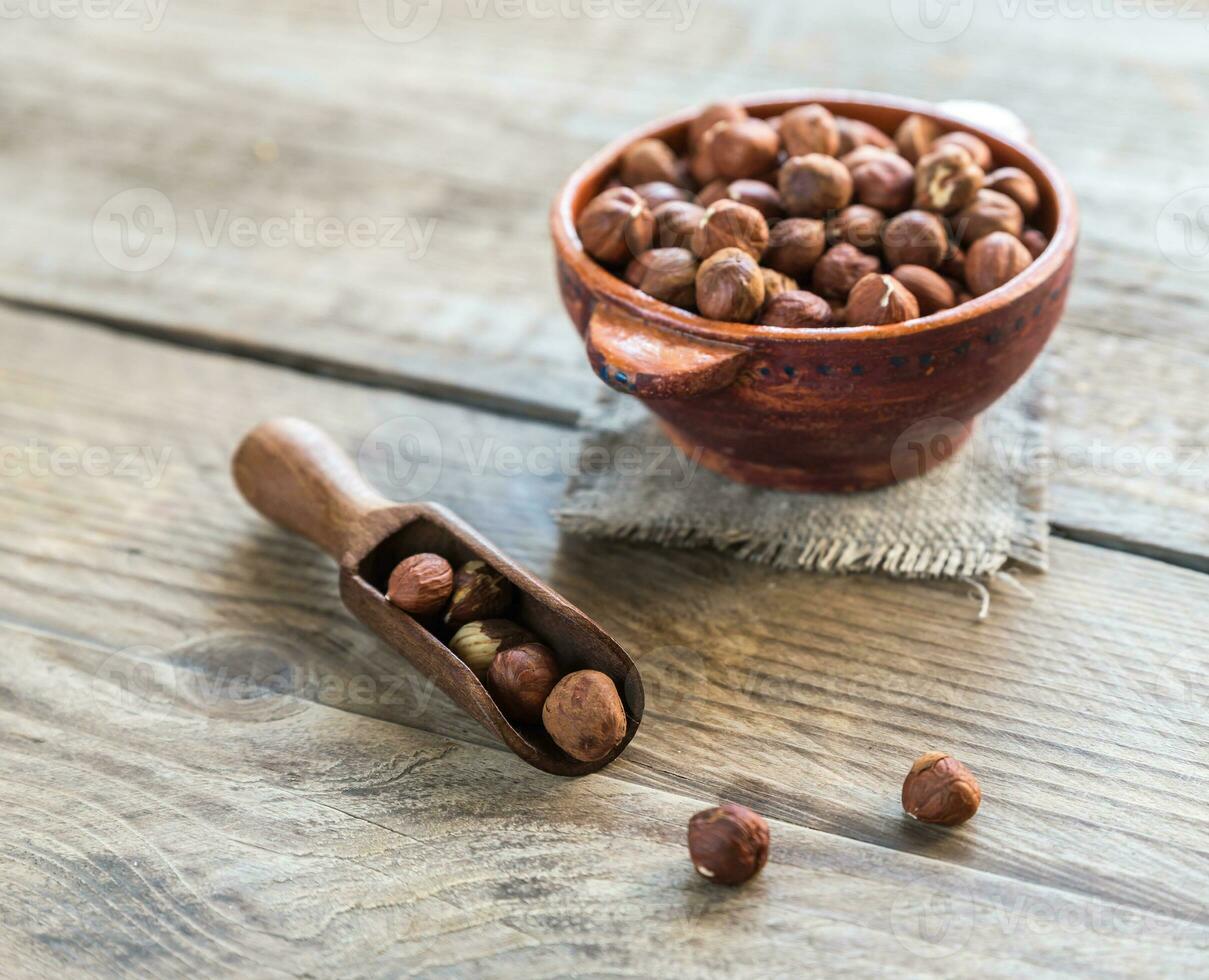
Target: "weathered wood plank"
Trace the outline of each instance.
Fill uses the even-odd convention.
[[[778,574],[711,555],[561,541],[546,512],[561,492],[562,475],[545,469],[575,442],[569,431],[101,333],[42,316],[6,315],[0,329],[6,351],[0,430],[7,465],[0,535],[7,570],[0,575],[0,619],[26,629],[85,640],[149,662],[175,661],[213,684],[266,645],[270,664],[289,664],[280,681],[313,701],[481,745],[485,735],[352,622],[338,605],[330,561],[262,524],[235,496],[227,471],[229,453],[244,430],[264,416],[288,412],[317,417],[352,449],[391,417],[424,417],[442,434],[445,451],[417,469],[417,480],[604,624],[641,662],[649,696],[645,727],[609,776],[698,798],[737,797],[786,822],[1149,913],[1201,924],[1209,879],[1209,779],[1203,749],[1208,671],[1202,650],[1209,585],[1203,576],[1131,556],[1059,541],[1052,575],[1027,581],[1035,599],[1002,598],[989,625],[975,626],[972,606],[959,590],[887,582]],[[976,824],[955,835],[936,835],[902,823],[895,794],[903,772],[914,755],[940,746],[964,758],[983,776],[986,802]],[[34,469],[29,439],[45,458],[56,448],[64,461],[133,445],[168,463],[157,481],[146,462],[132,474],[56,475]],[[390,475],[377,465],[367,475],[388,491]]]
[[[1114,451],[1205,456],[1209,423],[1197,380],[1209,367],[1209,343],[1199,326],[1209,305],[1209,280],[1164,258],[1154,234],[1164,206],[1181,191],[1201,185],[1209,135],[1193,121],[1209,100],[1201,4],[1172,17],[1156,13],[1031,18],[1025,8],[980,8],[968,30],[949,44],[918,43],[896,25],[889,3],[877,10],[788,2],[712,4],[667,17],[503,16],[495,7],[450,0],[433,34],[414,44],[386,44],[367,29],[354,5],[329,3],[307,9],[277,0],[253,5],[174,2],[154,32],[120,20],[7,20],[0,63],[0,180],[20,188],[0,229],[0,296],[108,318],[131,328],[371,381],[567,421],[595,390],[555,293],[544,219],[548,201],[563,178],[592,149],[644,119],[717,94],[815,83],[903,92],[938,99],[956,95],[1004,101],[1028,120],[1041,144],[1066,169],[1083,202],[1085,225],[1081,269],[1068,318],[1055,343],[1065,368],[1055,401],[1060,443],[1085,455],[1102,440]],[[1073,534],[1209,568],[1208,463],[1192,474],[1154,466],[1135,476],[1070,464],[1055,475],[1055,522]],[[177,224],[175,251],[151,272],[130,272],[110,265],[117,227],[103,220],[100,251],[92,230],[104,202],[130,187],[152,187],[171,200]],[[336,220],[335,247],[315,246],[316,228],[306,224],[280,247],[230,232],[241,218],[274,236],[296,214]],[[369,247],[348,245],[344,236],[356,219],[368,220]],[[1073,79],[1099,99],[1061,98]],[[392,236],[400,248],[382,243],[398,217],[413,220]],[[1142,403],[1150,409],[1137,427],[1121,425]]]
[[[154,683],[129,686],[131,658],[102,649],[0,627],[7,654],[0,664],[0,861],[7,887],[0,893],[0,943],[9,976],[134,976],[259,975],[791,976],[813,971],[874,977],[893,964],[920,976],[1088,973],[1121,976],[1159,970],[1192,974],[1203,960],[1209,928],[851,841],[774,819],[771,864],[743,891],[718,890],[697,878],[686,858],[683,823],[703,802],[603,775],[567,782],[528,769],[510,756],[302,701],[269,685],[220,688],[203,697],[188,663],[158,670]]]

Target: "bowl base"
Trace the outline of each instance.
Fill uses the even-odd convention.
[[[820,458],[809,467],[763,464],[737,458],[700,446],[660,419],[660,426],[681,451],[707,469],[734,481],[755,486],[790,492],[850,493],[874,490],[912,479],[938,468],[956,456],[968,441],[973,429],[971,422],[952,434],[950,452],[941,459],[922,459],[914,466],[884,455],[863,460],[847,457],[840,459]]]

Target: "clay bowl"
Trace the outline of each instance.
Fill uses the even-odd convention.
[[[741,99],[753,116],[770,117],[803,103],[820,102],[838,115],[861,119],[890,134],[910,112],[932,117],[949,129],[975,133],[993,149],[997,165],[1021,167],[1038,182],[1042,204],[1033,222],[1052,239],[1048,250],[1019,277],[997,290],[949,311],[890,326],[793,329],[708,320],[650,298],[585,254],[574,228],[578,214],[609,181],[626,146],[655,135],[682,151],[693,110],[656,122],[612,144],[578,168],[558,195],[550,215],[564,305],[582,336],[592,369],[610,387],[639,398],[660,419],[670,438],[709,468],[737,480],[793,491],[840,491],[872,489],[915,476],[947,458],[969,437],[974,421],[1024,374],[1047,342],[1063,312],[1072,273],[1078,229],[1077,207],[1070,189],[1051,163],[1032,147],[919,102],[895,98],[829,91],[800,91]]]

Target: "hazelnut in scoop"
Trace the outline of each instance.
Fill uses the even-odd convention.
[[[624,708],[613,681],[609,676],[597,671],[584,670],[571,673],[561,679],[546,698],[542,710],[542,722],[549,735],[564,752],[580,761],[595,762],[607,756],[624,738],[627,730],[627,721]]]
[[[552,650],[539,643],[525,643],[497,653],[487,671],[487,686],[504,714],[509,720],[519,724],[537,724],[541,721],[543,706],[561,676],[561,671]]]
[[[454,576],[452,566],[442,557],[428,552],[411,556],[400,563],[391,574],[388,585],[387,598],[391,604],[414,616],[430,616],[440,612],[448,600],[453,589]]]

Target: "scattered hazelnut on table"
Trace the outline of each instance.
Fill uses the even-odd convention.
[[[861,120],[845,117],[836,117],[836,124],[840,139],[836,154],[841,158],[860,146],[871,145],[888,150],[895,149],[893,140],[874,126]]]
[[[688,843],[691,860],[698,874],[715,883],[732,886],[741,885],[756,875],[767,863],[770,843],[769,827],[763,817],[746,807],[735,804],[725,804],[697,813],[689,820]]]
[[[925,823],[952,826],[966,822],[977,812],[981,799],[980,787],[972,772],[958,760],[944,753],[930,753],[916,760],[904,782],[902,792],[902,807],[908,815]]]
[[[765,285],[765,309],[772,300],[784,293],[797,290],[799,285],[794,279],[776,270],[762,267],[761,272]]]
[[[970,248],[966,263],[966,281],[972,293],[977,296],[983,295],[1007,283],[1026,269],[1032,263],[1032,257],[1025,245],[1010,233],[996,231],[975,242]]]
[[[498,572],[482,561],[473,560],[461,566],[454,575],[453,590],[445,617],[446,623],[465,623],[499,616],[505,613],[512,601],[513,591],[511,583]]]
[[[657,207],[653,214],[656,229],[653,243],[656,248],[675,247],[687,249],[691,247],[692,238],[705,213],[705,208],[690,202],[671,201]]]
[[[1049,238],[1043,233],[1036,229],[1026,229],[1021,236],[1021,240],[1032,256],[1034,260],[1040,257],[1049,246]]]
[[[954,226],[958,239],[967,249],[976,241],[994,232],[1005,232],[1018,239],[1023,231],[1023,214],[1014,200],[1003,194],[988,190],[980,190],[972,202],[960,211],[953,219]]]
[[[571,673],[559,680],[545,701],[542,711],[542,721],[547,732],[560,748],[575,759],[586,762],[595,762],[607,756],[623,739],[627,730],[625,710],[613,680],[608,675],[592,670],[582,670]]]
[[[913,200],[915,183],[915,170],[903,157],[883,152],[880,157],[861,164],[852,171],[855,198],[859,203],[882,211],[897,212],[910,207]]]
[[[789,158],[781,169],[779,177],[779,190],[786,209],[792,216],[821,218],[830,211],[844,208],[850,203],[853,193],[853,182],[851,174],[836,158],[819,154],[810,154],[805,156]]]
[[[937,272],[922,266],[908,264],[899,266],[892,271],[893,278],[902,283],[918,302],[920,314],[926,317],[956,305],[956,294],[951,284]]]
[[[760,323],[767,325],[794,328],[827,327],[835,324],[831,305],[824,299],[811,292],[802,290],[790,290],[781,293],[767,301],[759,317]]]
[[[985,176],[984,171],[974,161],[968,152],[959,146],[950,144],[941,146],[922,157],[916,169],[916,191],[914,204],[916,208],[944,214],[950,214],[961,209],[971,202],[982,187]]]
[[[506,717],[511,721],[521,724],[537,724],[541,722],[543,705],[562,674],[552,650],[539,643],[532,642],[511,647],[496,654],[487,671],[487,686]]]
[[[637,185],[633,188],[643,199],[652,212],[665,203],[676,201],[686,202],[692,200],[693,196],[691,192],[682,187],[663,181],[654,181]]]
[[[866,254],[847,242],[833,247],[823,255],[814,268],[812,278],[813,291],[828,299],[844,301],[858,281],[866,275],[878,272],[881,266],[877,257]]]
[[[443,609],[453,590],[454,573],[449,563],[438,554],[422,553],[410,557],[399,563],[390,576],[386,597],[391,604],[412,615],[419,616],[435,615]]]
[[[992,152],[985,142],[975,135],[962,131],[953,131],[939,136],[932,144],[933,150],[952,145],[957,146],[966,151],[974,162],[984,171],[989,170],[993,164],[993,157]]]
[[[595,258],[607,264],[621,263],[649,248],[653,242],[654,230],[654,219],[649,207],[637,192],[627,187],[619,187],[604,191],[590,202],[581,215],[577,224],[577,231],[586,251]]]
[[[760,267],[750,254],[738,248],[727,248],[713,254],[700,265],[697,275],[697,302],[700,312],[709,319],[738,322],[750,322],[765,301],[765,283]]]
[[[834,244],[846,242],[863,251],[872,253],[879,252],[882,246],[882,233],[886,218],[884,212],[862,204],[854,204],[842,210],[828,220],[826,228],[827,240]]]
[[[888,265],[892,269],[905,264],[919,265],[933,269],[938,269],[950,251],[950,241],[944,222],[935,214],[921,210],[910,210],[897,215],[886,224],[883,230],[883,251]]]
[[[941,135],[940,125],[932,119],[913,113],[905,118],[895,133],[895,143],[902,156],[912,164],[918,163],[921,158],[928,153],[936,139]]]
[[[759,211],[768,222],[785,218],[785,209],[779,193],[776,188],[761,180],[751,179],[739,179],[726,186],[725,197]]]
[[[988,173],[985,180],[984,189],[995,191],[1010,197],[1020,208],[1026,218],[1032,217],[1039,205],[1040,197],[1037,185],[1031,176],[1021,169],[1014,167],[1003,167]]]
[[[781,117],[780,132],[781,142],[788,154],[792,157],[817,153],[835,157],[840,145],[840,134],[835,118],[829,110],[817,103],[793,108]]]
[[[732,180],[742,178],[755,177],[769,170],[775,165],[780,147],[780,140],[776,131],[763,120],[748,117],[720,123],[711,132],[713,136],[710,149],[713,164],[719,176]]]
[[[725,199],[710,206],[702,218],[694,235],[692,249],[700,259],[706,259],[723,249],[740,248],[758,261],[768,247],[770,231],[767,222],[761,213],[748,205]]]
[[[763,256],[764,265],[799,280],[808,276],[825,251],[826,245],[826,231],[822,221],[808,218],[791,218],[779,222],[771,227],[768,247]]]
[[[622,155],[620,165],[620,176],[623,183],[631,187],[635,187],[650,182],[664,182],[675,185],[681,180],[677,155],[662,139],[648,138],[639,141],[628,147]]]
[[[449,642],[449,648],[481,678],[485,677],[493,660],[498,653],[516,646],[537,641],[533,633],[508,620],[498,618],[467,623],[458,629]]]
[[[918,318],[920,314],[919,304],[914,296],[906,287],[892,276],[875,273],[865,276],[853,288],[849,295],[846,310],[847,323],[851,326],[872,326],[899,323]]]
[[[631,261],[627,268],[625,277],[628,283],[657,299],[690,310],[696,307],[696,276],[699,263],[695,255],[687,249],[673,247],[669,248],[657,248],[643,253]]]

